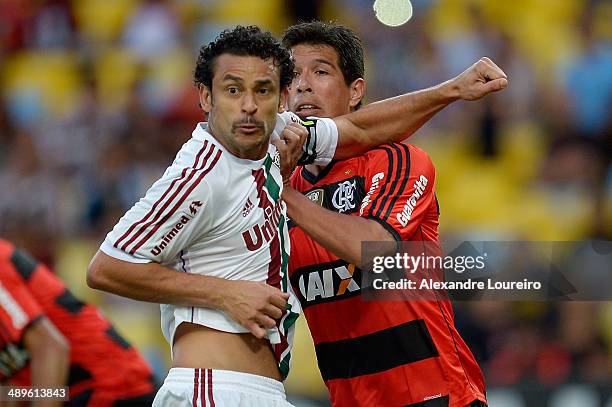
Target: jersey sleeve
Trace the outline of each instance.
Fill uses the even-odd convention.
[[[1,334],[13,342],[19,342],[30,325],[44,314],[41,307],[32,294],[29,289],[26,282],[22,276],[24,270],[20,269],[27,264],[38,264],[20,250],[15,250],[10,258],[5,258],[0,261],[0,319],[2,330]],[[29,269],[26,271],[30,272],[33,270]]]
[[[303,148],[303,152],[298,163],[300,165],[313,164],[325,166],[330,163],[335,153],[338,141],[338,130],[336,124],[332,119],[311,117],[303,120],[293,113],[287,111],[278,115],[275,129],[272,135],[272,139],[278,139],[286,125],[292,122],[302,124],[308,131],[308,136]]]
[[[423,151],[415,147],[402,144],[387,144],[367,153],[368,157],[368,164],[366,174],[366,188],[367,194],[363,200],[360,209],[360,216],[377,221],[397,240],[408,240],[417,230],[432,207],[436,205],[434,188],[435,178],[435,169],[428,155]]]
[[[109,256],[122,260],[137,263],[156,262],[162,264],[169,264],[175,261],[182,249],[187,249],[200,237],[210,230],[212,222],[212,207],[211,190],[207,177],[219,159],[221,151],[211,143],[204,142],[202,148],[191,157],[182,157],[176,159],[172,166],[168,168],[164,174],[146,193],[119,221],[105,239],[100,249]],[[188,167],[184,163],[192,163]]]

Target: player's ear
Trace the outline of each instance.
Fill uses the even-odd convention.
[[[204,85],[199,83],[198,88],[198,92],[199,96],[200,106],[206,113],[210,113],[210,112],[212,108],[212,92]]]
[[[287,102],[288,100],[288,87],[286,87],[281,90],[280,95],[279,101],[278,112],[281,113],[284,111],[288,110]]]
[[[358,78],[350,84],[350,99],[349,104],[351,111],[356,107],[363,98],[365,93],[366,84],[363,78]]]

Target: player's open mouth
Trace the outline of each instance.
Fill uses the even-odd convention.
[[[320,107],[316,105],[312,104],[302,104],[297,107],[295,113],[300,114],[311,112],[313,112],[317,110],[320,110]]]

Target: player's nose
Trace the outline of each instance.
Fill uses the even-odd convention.
[[[242,99],[242,104],[241,106],[242,110],[248,114],[252,114],[256,112],[257,108],[257,103],[256,105],[255,97],[251,92],[247,92],[245,96]]]
[[[305,92],[312,92],[312,88],[310,84],[310,81],[307,74],[305,73],[296,78],[295,81],[295,86],[298,93]]]

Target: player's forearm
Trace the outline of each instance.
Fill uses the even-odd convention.
[[[58,388],[66,385],[70,362],[70,351],[68,342],[65,338],[49,320],[43,317],[30,327],[24,338],[25,345],[30,354],[31,362],[31,383],[32,387],[41,389]],[[53,407],[60,406],[64,403],[58,400],[40,399],[33,403],[33,407]]]
[[[125,262],[114,258],[99,251],[92,260],[87,273],[87,282],[90,287],[136,300],[156,303],[203,307],[220,308],[222,303],[222,295],[228,281],[220,278],[184,273],[168,268],[157,263],[147,263],[141,264]]]
[[[459,99],[459,90],[452,79],[437,86],[387,99],[367,105],[363,108],[349,114],[334,119],[338,127],[339,133],[338,145],[334,158],[339,159],[348,158],[362,153],[375,146],[389,142],[400,142],[410,136],[439,111],[454,101]]]
[[[283,192],[283,199],[287,206],[288,216],[298,225],[314,240],[322,246],[340,258],[361,267],[361,242],[366,241],[376,241],[393,240],[392,236],[380,225],[374,221],[355,216],[341,214],[325,209],[314,203],[293,188],[286,188]]]

